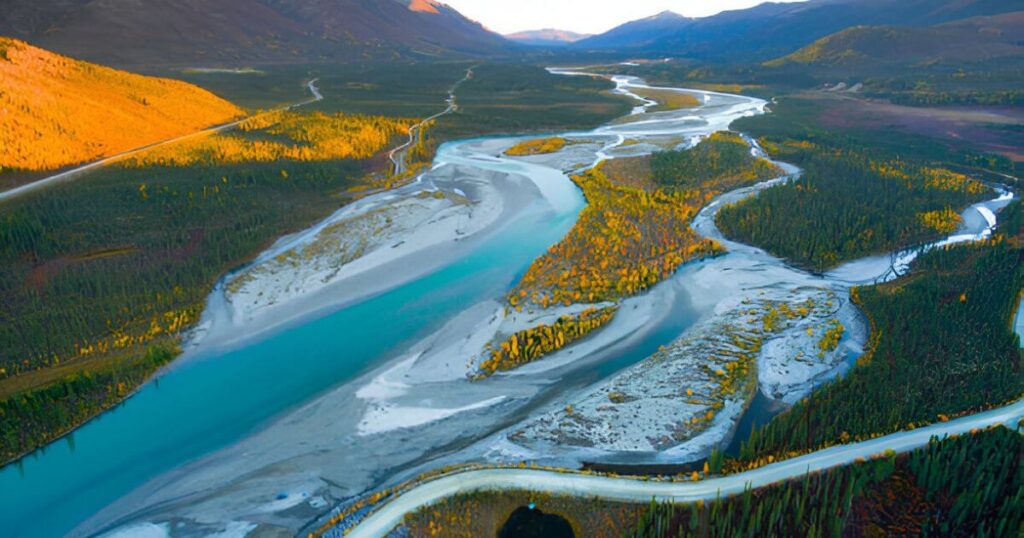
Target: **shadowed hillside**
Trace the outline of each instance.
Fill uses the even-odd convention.
[[[428,0],[310,0],[299,2],[288,0],[179,0],[171,3],[163,0],[9,0],[0,19],[0,34],[12,35],[51,50],[102,63],[121,66],[135,65],[158,66],[176,65],[231,66],[243,63],[288,63],[375,60],[457,53],[476,54],[503,48],[509,43],[443,4]]]
[[[0,172],[12,169],[34,171],[50,170],[114,154],[140,146],[196,131],[211,125],[225,122],[243,114],[239,108],[207,91],[183,82],[137,75],[61,56],[9,38],[0,38],[0,135]]]
[[[799,64],[818,67],[848,67],[909,62],[972,61],[1024,54],[1024,11],[995,16],[974,18],[931,27],[860,26],[850,28],[823,38],[787,56],[765,63],[770,67],[778,67],[790,64]]]
[[[576,48],[592,50],[628,50],[632,52],[683,56],[714,61],[743,62],[767,60],[790,53],[818,39],[855,25],[881,25],[926,26],[972,17],[991,15],[1021,10],[1020,0],[963,0],[942,2],[934,0],[811,0],[797,3],[765,3],[749,9],[724,12],[711,17],[692,19],[669,13],[625,24],[606,33],[577,43]]]

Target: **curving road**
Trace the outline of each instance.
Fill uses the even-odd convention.
[[[410,128],[408,141],[402,145],[391,150],[388,155],[393,164],[393,175],[400,175],[406,172],[408,167],[407,158],[408,151],[414,144],[419,134],[419,131],[430,122],[436,119],[449,114],[457,110],[456,91],[461,85],[472,78],[475,66],[468,69],[465,76],[454,84],[450,89],[446,100],[447,108],[443,111],[427,118]]]
[[[748,487],[756,488],[799,477],[806,474],[851,464],[862,458],[867,459],[890,450],[903,453],[925,446],[932,437],[953,436],[992,426],[1005,425],[1015,429],[1024,416],[1024,398],[1004,407],[950,421],[857,443],[833,447],[737,474],[695,482],[669,482],[647,481],[635,478],[586,475],[531,469],[489,469],[469,471],[450,475],[418,485],[386,503],[352,529],[346,536],[356,538],[384,536],[401,523],[405,515],[458,493],[486,490],[505,489],[528,490],[552,494],[600,498],[605,500],[643,503],[651,501],[693,502],[741,493]]]
[[[0,193],[0,203],[10,200],[31,192],[74,179],[83,173],[93,169],[108,165],[120,160],[137,154],[144,151],[184,141],[189,139],[220,132],[233,128],[248,120],[270,113],[266,112],[255,116],[248,116],[235,121],[188,134],[143,146],[136,148],[77,167]],[[307,105],[320,101],[324,98],[315,85],[318,79],[312,79],[307,84],[307,88],[312,95],[310,99],[281,107],[274,111],[288,110]]]

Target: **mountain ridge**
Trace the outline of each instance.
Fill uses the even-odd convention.
[[[566,46],[572,43],[591,37],[591,34],[584,34],[552,28],[544,28],[546,29],[530,30],[517,32],[503,36],[508,40],[525,45],[554,47],[555,46]]]
[[[748,9],[725,11],[713,16],[695,19],[679,18],[649,18],[629,22],[600,35],[576,43],[572,48],[593,51],[626,50],[633,54],[639,53],[680,56],[718,62],[743,62],[771,60],[788,54],[818,39],[852,26],[867,25],[929,26],[977,16],[994,15],[1021,10],[1020,0],[950,0],[938,3],[934,0],[811,0],[797,3],[763,3]]]
[[[385,59],[401,57],[490,54],[513,46],[508,41],[443,3],[430,0],[312,0],[301,2],[285,0],[179,0],[173,3],[160,0],[10,0],[0,24],[0,35],[10,35],[49,50],[108,65],[123,66],[233,66],[242,63],[301,63]]]
[[[933,62],[940,61],[972,61],[1024,54],[1024,11],[1005,14],[965,19],[928,27],[872,26],[861,25],[848,28],[822,38],[786,56],[765,63],[765,67],[780,67],[791,64],[813,65],[837,67],[859,64],[878,64],[894,62],[921,61]]]
[[[696,19],[685,17],[669,10],[667,10],[652,16],[624,23],[606,32],[580,41],[574,44],[576,48],[588,48],[605,49],[628,48],[636,49],[653,44],[659,40],[669,38],[677,32],[682,31]]]

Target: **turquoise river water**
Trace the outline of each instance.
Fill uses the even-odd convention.
[[[488,297],[499,297],[536,257],[566,234],[582,205],[582,196],[577,210],[551,219],[551,212],[532,212],[493,236],[470,255],[430,275],[354,305],[283,330],[236,350],[191,358],[143,387],[135,396],[66,437],[0,471],[0,535],[15,537],[47,537],[63,535],[94,513],[154,477],[245,438],[277,416],[354,377],[391,356],[409,342],[426,335],[463,310]]]

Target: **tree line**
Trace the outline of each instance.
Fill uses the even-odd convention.
[[[787,144],[767,144],[773,151],[797,162],[804,170],[803,176],[797,181],[767,189],[752,198],[722,208],[715,219],[719,227],[730,238],[756,245],[805,267],[821,271],[845,261],[876,253],[889,251],[942,237],[959,224],[959,210],[984,198],[990,190],[967,176],[946,170],[912,164],[898,160],[876,160],[855,150],[830,150],[808,142],[792,141]]]
[[[840,537],[845,536],[1017,536],[1024,521],[1024,441],[1019,431],[1000,428],[954,438],[934,439],[925,447],[904,456],[889,455],[793,480],[706,503],[699,502],[686,505],[652,502],[629,535],[635,538],[764,536]]]

